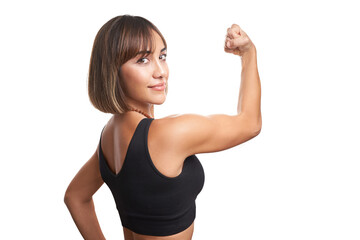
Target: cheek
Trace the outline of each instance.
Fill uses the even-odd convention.
[[[165,61],[165,66],[164,67],[168,78],[169,74],[169,68],[166,62]]]
[[[129,84],[133,84],[131,85],[137,84],[145,83],[143,82],[146,81],[148,74],[146,70],[147,69],[137,68],[127,68],[123,73],[124,80]]]
[[[126,87],[126,89],[129,95],[134,96],[141,94],[143,94],[144,89],[149,85],[149,79],[151,80],[151,76],[150,74],[150,78],[148,72],[144,69],[127,69],[127,71],[123,73],[123,79],[125,83]]]
[[[144,71],[137,71],[132,78],[132,80],[130,83],[133,90],[134,91],[138,92],[140,95],[144,90],[145,89],[146,91],[149,84],[150,86],[151,76]]]

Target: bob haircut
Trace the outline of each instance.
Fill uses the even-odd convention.
[[[125,101],[126,92],[123,81],[120,77],[121,66],[129,60],[137,56],[140,51],[148,50],[152,53],[155,51],[153,30],[160,35],[166,48],[167,46],[165,39],[156,26],[146,19],[139,16],[125,15],[121,15],[111,19],[101,27],[96,36],[94,41],[90,60],[88,78],[88,94],[92,105],[97,109],[105,113],[120,114],[130,110],[130,108]],[[168,87],[166,85],[166,95],[168,91]],[[146,56],[145,52],[142,57]]]

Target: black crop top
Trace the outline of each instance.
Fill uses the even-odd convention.
[[[166,236],[178,233],[189,227],[195,219],[196,211],[195,200],[203,187],[205,178],[203,168],[198,158],[194,155],[188,156],[184,161],[182,172],[177,177],[167,177],[158,171],[152,161],[148,150],[147,139],[149,127],[154,118],[143,118],[138,124],[130,141],[123,165],[118,174],[114,174],[108,165],[102,151],[100,136],[99,159],[99,165],[102,178],[112,192],[120,218],[122,225],[136,233],[145,235],[160,236]]]

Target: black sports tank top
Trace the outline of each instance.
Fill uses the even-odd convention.
[[[114,174],[108,165],[102,151],[100,136],[99,158],[100,170],[102,178],[111,191],[116,203],[116,206],[123,226],[139,234],[158,236],[166,236],[178,233],[189,227],[195,219],[196,211],[195,200],[203,187],[205,178],[203,168],[198,158],[194,155],[188,156],[184,161],[182,172],[176,177],[168,177],[159,172],[153,163],[149,154],[147,141],[149,127],[154,118],[143,118],[138,124],[130,141],[123,165],[118,174]]]

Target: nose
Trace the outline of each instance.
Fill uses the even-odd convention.
[[[163,62],[159,61],[161,60],[156,60],[158,61],[154,61],[154,78],[161,78],[165,77],[166,72],[166,68],[165,64],[167,63]]]

